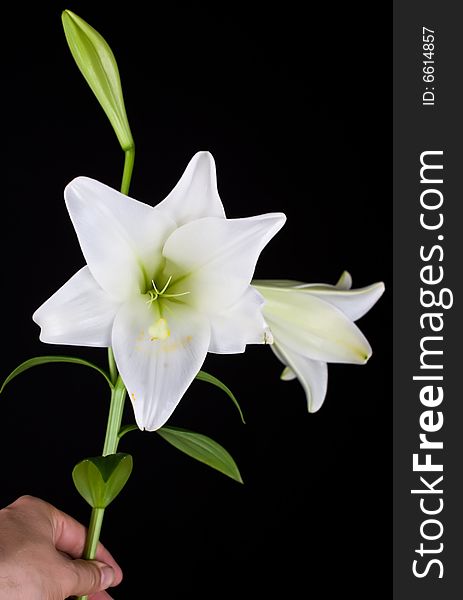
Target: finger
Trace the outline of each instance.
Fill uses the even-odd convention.
[[[81,558],[85,544],[87,530],[84,526],[67,514],[54,507],[53,515],[54,543],[57,550],[64,552],[74,558]],[[111,566],[115,573],[115,578],[114,585],[118,585],[122,579],[122,570],[110,553],[100,542],[97,547],[96,555],[96,559]]]
[[[120,584],[123,578],[123,574],[121,568],[115,560],[107,549],[99,542],[97,547],[95,559],[101,562],[105,563],[109,565],[113,568],[115,574],[115,578],[112,586],[116,586]]]
[[[61,578],[61,583],[65,596],[78,595],[87,595],[94,594],[103,590],[114,584],[115,573],[112,567],[98,561],[90,561],[79,559],[69,561],[68,565],[72,568],[68,568]]]

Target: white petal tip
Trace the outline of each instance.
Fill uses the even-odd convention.
[[[370,308],[380,299],[383,294],[385,290],[385,286],[384,282],[380,281],[380,282],[375,283],[370,286],[366,289],[369,291],[370,295]]]
[[[346,269],[341,275],[335,287],[339,288],[340,289],[349,290],[352,286],[352,277],[348,271]]]
[[[83,184],[94,183],[95,181],[94,179],[84,176],[79,176],[77,177],[76,177],[67,184],[64,190],[64,197],[67,199],[69,192],[70,191],[77,187],[78,187]]]
[[[161,424],[153,424],[155,425],[148,426],[141,428],[142,431],[151,432],[153,432],[161,428],[165,423]]]
[[[371,350],[367,353],[362,355],[361,358],[361,363],[359,364],[366,364],[371,357],[373,353],[373,351]]]
[[[308,413],[311,414],[317,413],[320,410],[324,403],[326,399],[326,390],[325,393],[323,397],[318,397],[315,403],[313,400],[309,400],[308,405]]]
[[[286,215],[283,213],[279,213],[268,213],[264,215],[256,217],[260,219],[263,218],[272,223],[269,229],[270,237],[269,239],[278,233],[285,223],[287,219]]]
[[[215,171],[216,167],[215,160],[211,152],[206,150],[202,150],[195,153],[189,163],[193,163],[197,165],[202,162],[205,165],[209,165],[212,171],[214,177],[215,179]]]
[[[291,368],[287,366],[282,372],[279,378],[283,381],[290,381],[296,379],[297,376]]]
[[[272,213],[272,214],[275,218],[277,221],[281,222],[281,226],[283,226],[285,223],[287,219],[287,217],[285,213]]]
[[[202,157],[206,157],[212,159],[213,161],[213,156],[210,151],[206,150],[200,150],[202,151],[198,151],[194,156]]]

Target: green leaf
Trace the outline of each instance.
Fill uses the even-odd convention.
[[[74,467],[72,475],[74,483],[78,491],[85,500],[94,508],[106,508],[122,490],[129,478],[132,471],[133,463],[131,455],[123,453],[118,453],[105,456],[94,457],[86,459],[80,462]]]
[[[62,14],[62,21],[67,42],[77,65],[109,119],[113,128],[124,151],[131,149],[134,145],[126,113],[118,68],[113,52],[102,36],[92,27],[78,16],[69,10],[65,10]]]
[[[127,433],[131,431],[139,429],[138,425],[134,424],[129,424],[120,428],[118,435],[119,440]]]
[[[196,376],[196,379],[207,382],[219,388],[227,394],[233,402],[239,412],[243,424],[245,424],[245,420],[240,406],[236,398],[229,388],[222,382],[217,378],[201,370]]]
[[[181,451],[193,458],[208,465],[240,483],[243,483],[242,479],[237,466],[230,454],[221,446],[216,442],[204,435],[180,428],[171,426],[165,426],[155,431],[168,442]]]
[[[112,389],[113,385],[107,373],[102,369],[96,365],[86,360],[74,357],[60,356],[43,356],[41,357],[36,357],[25,361],[12,371],[4,381],[0,389],[1,394],[7,384],[18,375],[33,367],[49,363],[72,363],[87,366],[99,372],[106,380]]]

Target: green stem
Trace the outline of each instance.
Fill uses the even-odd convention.
[[[126,391],[124,384],[120,376],[118,376],[115,386],[111,394],[111,403],[103,452],[103,456],[116,453],[119,440],[119,431],[121,427]],[[87,534],[83,557],[85,559],[94,559],[99,540],[105,508],[92,508],[91,518]],[[79,596],[77,600],[88,600],[88,596]]]
[[[119,375],[115,361],[113,352],[111,347],[108,347],[108,356],[110,377],[114,387],[111,393],[111,400],[104,445],[102,455],[105,456],[116,453],[118,445],[120,439],[119,434],[123,414],[126,391],[125,385]],[[94,559],[99,540],[104,513],[105,508],[93,508],[89,527],[87,535],[83,558],[86,559]],[[127,195],[129,191],[134,164],[135,154],[135,148],[133,146],[125,151],[125,156],[124,167],[121,186],[121,193]],[[88,596],[79,596],[77,600],[88,600]]]
[[[95,559],[98,542],[103,520],[105,508],[93,508],[92,511],[91,516],[86,543],[83,556],[84,559],[91,560]]]
[[[121,427],[126,391],[125,386],[120,376],[119,375],[111,395],[111,401],[106,433],[102,456],[105,456],[116,453],[119,440],[119,431]]]
[[[124,167],[121,186],[121,193],[127,195],[129,191],[132,175],[135,157],[135,148],[134,146],[125,151],[125,156]]]
[[[105,510],[104,508],[93,508],[92,510],[90,522],[87,535],[86,542],[82,558],[89,560],[95,559],[100,534]],[[88,600],[88,595],[77,597],[77,600]]]

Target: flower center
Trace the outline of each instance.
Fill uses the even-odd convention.
[[[147,291],[146,294],[148,297],[147,304],[154,309],[158,318],[156,320],[148,329],[149,336],[151,341],[164,340],[170,336],[170,332],[166,318],[162,315],[162,307],[161,302],[156,302],[162,298],[177,298],[189,294],[189,291],[178,293],[166,293],[172,280],[172,276],[170,276],[162,289],[159,289],[153,279],[151,281],[153,288]]]

